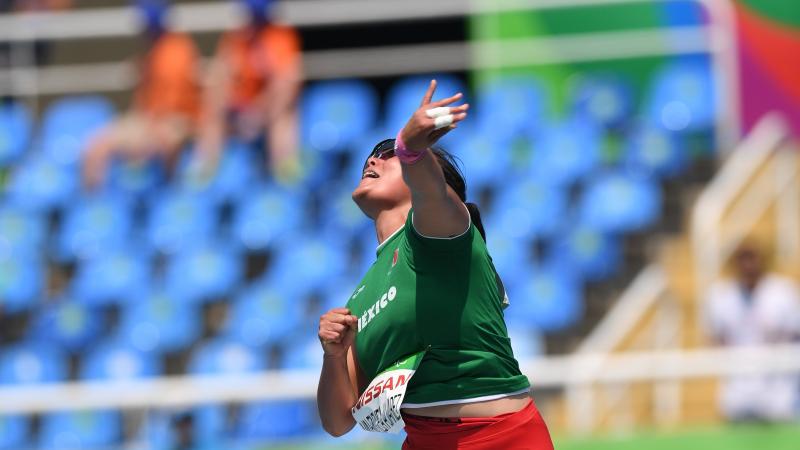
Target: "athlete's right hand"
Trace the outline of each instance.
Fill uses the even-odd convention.
[[[318,335],[322,345],[325,356],[344,357],[355,339],[357,318],[351,314],[348,308],[334,308],[321,316]]]

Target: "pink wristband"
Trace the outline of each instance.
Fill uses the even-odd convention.
[[[402,129],[397,135],[395,141],[395,154],[402,163],[407,164],[414,164],[425,157],[427,153],[426,151],[417,152],[409,151],[406,147],[401,137]]]

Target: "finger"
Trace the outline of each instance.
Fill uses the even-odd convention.
[[[457,101],[463,97],[463,93],[457,93],[457,94],[442,100],[427,104],[429,106],[436,107],[440,107],[449,105]]]
[[[330,331],[338,333],[343,333],[348,327],[349,326],[339,323],[325,323],[327,324],[323,324],[322,328],[327,331]]]
[[[425,111],[426,116],[433,119],[451,114],[451,107],[438,107],[436,108],[432,108]]]
[[[457,114],[466,113],[469,109],[470,105],[467,103],[464,104],[456,107],[449,107],[449,113],[452,114]]]
[[[326,343],[338,343],[341,337],[338,334],[330,332],[320,332],[319,335],[323,342]]]
[[[344,307],[338,307],[330,310],[329,313],[344,314],[344,315],[349,314],[350,314],[350,310],[348,308]]]
[[[434,130],[437,130],[448,127],[454,123],[455,117],[453,114],[449,114],[445,116],[437,117],[434,121]]]
[[[341,323],[346,323],[348,319],[346,318],[351,315],[347,314],[329,313],[322,317],[322,322]]]
[[[423,98],[421,105],[422,106],[428,105],[430,103],[435,91],[437,83],[435,79],[433,79],[430,83],[427,91],[424,97]]]
[[[349,325],[351,326],[355,325],[358,321],[358,319],[356,316],[350,315],[348,316],[346,316],[346,320]]]

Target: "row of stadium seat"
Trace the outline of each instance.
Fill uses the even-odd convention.
[[[650,88],[641,102],[634,98],[632,85],[623,78],[609,73],[578,77],[571,90],[569,102],[571,111],[567,115],[581,122],[608,129],[616,129],[628,127],[638,121],[644,129],[662,129],[679,132],[703,130],[713,126],[715,97],[710,70],[706,58],[687,58],[664,66],[653,78]],[[368,85],[358,81],[338,81],[315,84],[307,90],[303,100],[303,139],[311,149],[324,152],[348,147],[382,123],[385,130],[395,131],[404,125],[410,112],[417,108],[419,99],[430,77],[410,77],[397,82],[388,92],[384,117],[380,119],[378,94]],[[480,132],[506,141],[519,134],[536,134],[547,128],[552,102],[541,83],[534,76],[497,78],[477,87],[474,97],[474,122]],[[465,86],[458,78],[438,77],[438,95],[443,96],[458,92],[468,92]]]
[[[635,101],[631,84],[619,76],[603,74],[579,77],[570,92],[571,112],[567,115],[578,122],[608,129],[629,128],[639,122],[638,128],[644,133],[654,129],[680,132],[707,129],[713,125],[715,98],[710,69],[706,59],[685,59],[665,66],[655,76],[643,102]],[[379,99],[376,91],[367,83],[353,80],[315,83],[305,90],[302,102],[302,131],[304,146],[311,150],[325,152],[349,147],[376,130],[397,130],[404,124],[410,111],[414,110],[428,77],[410,77],[397,82],[388,93],[383,121],[379,116]],[[34,127],[30,113],[23,105],[10,105],[0,108],[0,166],[8,166],[21,160],[31,143],[51,160],[70,167],[78,162],[87,140],[97,129],[110,121],[115,114],[111,105],[101,97],[81,97],[56,102],[45,112],[41,128],[32,140]],[[536,134],[548,128],[552,106],[541,83],[533,77],[496,78],[477,87],[475,97],[476,127],[480,134],[492,135],[502,142],[520,134]],[[467,92],[466,86],[457,78],[439,77],[439,95],[460,91]]]
[[[310,402],[278,401],[274,402],[255,402],[242,405],[236,412],[238,416],[234,426],[228,424],[229,411],[223,405],[211,405],[199,407],[192,411],[198,446],[192,448],[222,448],[241,449],[250,448],[247,443],[303,436],[307,438],[320,434],[315,405]],[[120,442],[125,432],[121,412],[104,410],[100,411],[61,412],[43,416],[35,448],[43,450],[79,449],[83,450],[108,449]],[[132,440],[141,443],[141,448],[164,450],[176,448],[175,434],[172,430],[171,415],[161,412],[153,412],[145,421]],[[31,418],[23,416],[0,416],[0,450],[15,450],[34,447],[30,441]],[[229,440],[239,442],[234,448],[230,445]]]

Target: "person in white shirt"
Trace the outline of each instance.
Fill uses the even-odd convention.
[[[735,279],[717,281],[709,290],[705,303],[705,316],[708,331],[715,344],[730,347],[741,347],[787,344],[798,340],[800,336],[800,289],[791,279],[766,271],[762,253],[754,246],[746,243],[735,252],[733,260],[735,271]],[[727,419],[733,421],[765,421],[770,422],[791,420],[796,414],[800,391],[800,375],[764,375],[733,376],[723,381],[719,401],[722,412]]]

